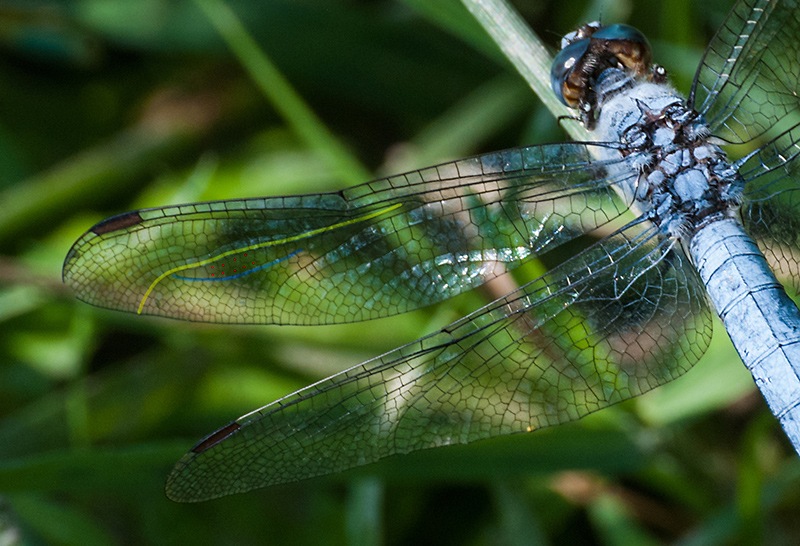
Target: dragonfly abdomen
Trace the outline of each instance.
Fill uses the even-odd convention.
[[[794,446],[800,445],[800,406],[800,371],[797,367],[800,362],[800,312],[772,273],[763,255],[736,219],[727,218],[707,225],[692,238],[690,252],[710,298],[717,310],[735,347],[765,398],[771,410],[781,423]]]

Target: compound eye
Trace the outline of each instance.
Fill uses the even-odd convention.
[[[556,56],[551,67],[551,85],[554,92],[561,102],[566,105],[574,107],[577,103],[577,98],[570,96],[565,96],[565,91],[570,92],[565,88],[565,84],[577,64],[578,66],[583,56],[588,50],[590,43],[590,39],[586,38],[569,44],[560,51]]]
[[[615,25],[606,26],[599,28],[592,36],[594,39],[628,41],[643,44],[649,44],[645,36],[637,29],[631,26],[622,24],[613,24]]]

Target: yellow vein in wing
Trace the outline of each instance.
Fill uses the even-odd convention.
[[[282,239],[254,244],[230,250],[203,260],[174,267],[160,274],[150,285],[143,296],[137,310],[137,314],[141,314],[148,298],[159,283],[167,277],[179,272],[207,265],[231,255],[252,250],[289,243],[315,236],[319,234],[362,222],[384,215],[401,207],[403,203],[397,203],[390,206],[358,217]]]

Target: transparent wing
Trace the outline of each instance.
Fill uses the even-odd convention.
[[[620,215],[625,208],[615,197],[605,163],[592,160],[589,145],[571,143],[520,148],[478,156],[363,184],[341,192],[302,196],[235,200],[141,210],[118,216],[97,224],[77,241],[65,260],[63,277],[80,299],[99,306],[198,321],[226,323],[317,324],[366,320],[411,310],[453,296],[493,278],[527,258],[550,249]]]
[[[167,494],[176,501],[197,501],[269,485],[321,475],[372,462],[389,455],[535,429],[569,421],[654,388],[687,371],[707,349],[711,333],[710,315],[699,279],[678,245],[660,238],[653,227],[636,226],[598,242],[540,278],[433,334],[321,381],[239,419],[208,437],[180,460],[168,479]]]
[[[800,152],[800,128],[792,128],[761,148],[743,164],[739,172],[746,182],[741,212],[742,221],[749,234],[755,239],[778,277],[792,282],[796,292],[800,292],[800,228],[800,161],[796,160]]]
[[[800,65],[797,61],[800,56],[800,10],[795,0],[741,0],[736,3],[706,50],[694,80],[689,103],[704,115],[714,135],[734,143],[748,142],[774,127],[781,131],[798,123]]]

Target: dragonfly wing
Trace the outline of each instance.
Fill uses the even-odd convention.
[[[615,197],[606,163],[592,160],[589,144],[572,143],[529,147],[496,152],[369,182],[340,192],[302,196],[234,200],[139,210],[109,219],[93,227],[77,241],[66,258],[63,277],[82,300],[104,307],[191,320],[224,323],[322,324],[366,320],[411,310],[452,296],[479,285],[526,260],[611,220],[627,209]]]
[[[695,78],[689,101],[706,119],[714,135],[734,143],[748,142],[775,127],[779,132],[798,123],[800,68],[797,63],[800,52],[800,10],[794,0],[740,0],[735,5],[707,48]]]
[[[739,170],[746,183],[741,209],[742,222],[750,235],[754,238],[778,277],[791,282],[796,292],[800,292],[800,164],[797,158],[800,153],[800,128],[793,128],[774,139],[749,158]]]
[[[659,236],[656,229],[635,226],[600,241],[538,279],[433,334],[319,382],[238,419],[200,443],[179,461],[168,479],[167,494],[177,501],[196,501],[333,472],[369,463],[390,455],[536,429],[569,421],[664,384],[693,366],[707,348],[711,333],[710,315],[701,283],[679,246]]]

